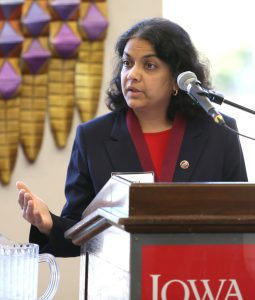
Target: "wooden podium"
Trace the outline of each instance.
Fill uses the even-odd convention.
[[[118,176],[112,176],[107,183],[84,212],[82,220],[66,232],[66,238],[72,239],[73,243],[81,246],[80,300],[100,299],[123,300],[198,299],[255,299],[255,184],[245,183],[133,183]]]

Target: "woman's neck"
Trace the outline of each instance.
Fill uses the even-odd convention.
[[[149,114],[147,113],[134,111],[135,114],[139,122],[142,129],[142,132],[146,133],[147,132],[151,133],[156,132],[165,131],[163,130],[171,129],[172,125],[172,122],[168,119],[166,115],[153,113],[153,112]]]

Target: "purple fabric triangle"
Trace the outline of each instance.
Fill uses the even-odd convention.
[[[50,15],[45,12],[40,6],[38,3],[34,2],[33,2],[31,6],[26,15],[26,16],[23,17],[21,21],[23,25],[28,25],[42,22],[45,23],[49,22],[51,19]]]
[[[102,32],[106,29],[108,25],[108,21],[106,19],[98,9],[95,4],[92,3],[87,13],[87,14],[80,24],[81,26],[87,34],[90,40],[97,40],[100,36]]]
[[[33,39],[33,40],[30,45],[30,46],[27,51],[24,55],[27,57],[38,56],[42,56],[49,57],[50,55],[49,51],[45,50],[39,41],[35,39]]]
[[[50,52],[46,50],[43,48],[38,40],[33,40],[27,52],[22,55],[22,57],[26,63],[30,71],[34,74],[38,73],[44,64],[48,61],[50,56],[51,56]]]
[[[8,5],[9,4],[1,6],[1,8],[4,18],[8,20],[13,10],[13,5],[10,4]]]
[[[72,31],[67,25],[68,24],[63,24],[60,30],[53,40],[52,43],[59,54],[62,58],[67,58],[72,56],[77,48],[80,44],[81,43],[81,39],[75,35]]]
[[[45,12],[40,6],[37,2],[33,2],[25,17],[23,17],[21,21],[22,23],[33,37],[36,37],[40,35],[42,31],[49,22],[51,19],[50,15]]]
[[[1,32],[0,33],[0,51],[4,57],[5,57],[12,53],[12,51],[14,51],[16,47],[20,46],[24,38],[17,33],[15,31],[12,27],[8,22],[5,22]]]
[[[8,61],[4,61],[4,62],[0,70],[0,92],[4,99],[7,99],[12,97],[12,96],[16,91],[20,85],[21,83],[21,76],[18,75]]]
[[[23,37],[16,32],[8,22],[5,22],[1,32],[0,33],[0,44],[18,43],[20,43],[23,41]]]
[[[63,1],[55,1],[51,3],[51,7],[55,10],[62,20],[66,21],[67,20],[71,18],[79,8],[79,1],[71,0],[73,1],[65,1],[61,0]]]
[[[38,74],[46,62],[48,62],[49,58],[50,57],[29,57],[25,59],[27,66],[32,74]]]
[[[46,27],[49,22],[50,21],[42,21],[40,22],[34,23],[30,23],[26,24],[26,27],[31,35],[31,36],[35,37],[39,36],[45,27]]]
[[[15,48],[21,44],[19,43],[10,43],[12,44],[7,44],[1,45],[0,43],[0,54],[5,57],[7,57],[12,54],[13,51],[15,51]],[[21,51],[21,50],[22,49],[18,50]]]
[[[13,1],[13,3],[8,3],[2,4],[1,2],[0,6],[2,10],[3,15],[6,20],[8,20],[14,11],[21,6],[21,2],[24,2],[22,1]]]

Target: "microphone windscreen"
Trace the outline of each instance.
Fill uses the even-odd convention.
[[[177,78],[177,83],[180,89],[186,91],[188,86],[191,82],[197,81],[197,77],[194,73],[190,71],[185,71],[187,72],[180,73]]]

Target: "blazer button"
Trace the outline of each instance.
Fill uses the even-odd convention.
[[[189,162],[186,160],[182,160],[180,163],[180,167],[184,170],[189,168]]]

